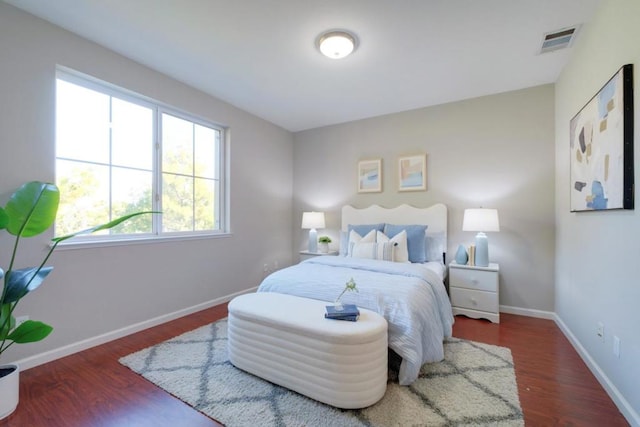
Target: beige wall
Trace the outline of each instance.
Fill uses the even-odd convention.
[[[263,278],[263,263],[285,265],[291,262],[292,163],[293,139],[291,133],[27,14],[0,1],[0,90],[4,110],[0,117],[0,201],[3,205],[10,193],[24,182],[35,179],[54,181],[54,142],[55,70],[58,63],[230,127],[231,237],[58,251],[51,260],[55,268],[43,286],[25,299],[16,314],[48,322],[55,327],[53,334],[41,343],[13,347],[2,360],[7,362],[54,349],[219,298],[257,286]],[[22,266],[38,261],[51,235],[27,240],[22,255]],[[0,265],[6,267],[9,250],[7,236],[0,238]]]
[[[375,203],[389,208],[402,203],[423,207],[442,201],[449,207],[449,260],[453,259],[457,244],[471,244],[475,233],[461,231],[464,208],[484,206],[499,209],[501,232],[489,234],[491,260],[501,264],[500,304],[534,310],[554,311],[554,278],[554,89],[552,85],[538,87],[306,131],[295,134],[294,157],[294,203],[293,218],[294,248],[305,249],[305,232],[299,229],[302,211],[314,209],[327,212],[328,229],[319,232],[337,237],[340,226],[340,207],[347,203],[361,208]],[[427,192],[397,192],[397,156],[427,152]],[[383,158],[383,191],[379,193],[356,194],[356,166],[359,159]]]
[[[640,234],[640,208],[637,190],[635,200],[635,210],[579,213],[570,213],[569,192],[569,121],[621,66],[628,63],[634,64],[635,106],[635,182],[638,183],[640,151],[640,95],[638,91],[640,59],[640,2],[636,0],[605,0],[591,23],[584,28],[576,44],[570,61],[563,71],[556,85],[556,211],[557,237],[556,312],[595,367],[595,371],[632,424],[640,425],[640,319],[640,246],[637,241]],[[620,358],[613,355],[613,335],[621,338]],[[604,323],[605,338],[603,343],[596,334],[597,322]]]

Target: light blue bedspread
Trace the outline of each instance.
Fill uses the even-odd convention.
[[[384,316],[389,326],[389,347],[402,357],[399,378],[400,385],[410,385],[417,377],[423,363],[440,361],[444,358],[443,339],[451,336],[454,321],[451,306],[443,283],[436,273],[424,265],[352,258],[326,256],[311,258],[301,263],[278,271],[268,276],[258,288],[258,292],[274,292],[333,302],[342,291],[347,281],[353,277],[360,292],[346,292],[341,301],[375,311]]]

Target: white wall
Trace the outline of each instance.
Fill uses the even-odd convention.
[[[636,209],[631,211],[621,211],[570,213],[569,194],[569,121],[621,66],[628,63],[634,63],[635,105],[635,147],[636,183],[638,182],[640,151],[640,94],[637,89],[640,85],[640,43],[640,2],[636,0],[605,0],[589,25],[585,26],[576,44],[570,61],[563,71],[556,85],[556,214],[557,234],[556,313],[595,364],[601,376],[607,376],[614,393],[619,393],[618,404],[627,405],[625,416],[640,426],[640,309],[640,246],[637,241],[640,234],[640,206],[636,191]],[[602,343],[595,333],[597,321],[605,324],[605,339]],[[621,339],[620,359],[613,355],[613,335]]]
[[[294,248],[304,249],[306,245],[305,234],[300,228],[302,212],[313,209],[327,211],[327,229],[318,233],[337,237],[340,226],[340,207],[346,203],[361,207],[375,204],[391,207],[404,203],[424,208],[441,201],[449,206],[449,261],[458,245],[472,243],[475,233],[461,231],[464,208],[484,206],[499,209],[501,232],[489,234],[491,260],[500,263],[500,304],[542,311],[554,311],[553,277],[554,273],[554,91],[552,84],[538,87],[306,131],[295,134],[294,157],[294,212],[293,216]],[[397,192],[397,156],[427,152],[427,192]],[[359,159],[383,158],[383,192],[358,194],[356,190],[356,168]]]
[[[0,93],[3,106],[0,122],[0,200],[3,204],[16,187],[31,179],[54,181],[54,138],[55,76],[56,64],[60,64],[134,91],[229,127],[230,131],[231,211],[232,236],[198,240],[59,251],[50,259],[55,268],[42,287],[25,298],[17,313],[47,322],[55,327],[53,334],[40,343],[12,347],[2,362],[8,362],[73,343],[257,286],[263,278],[263,263],[286,265],[291,262],[292,184],[293,137],[291,133],[34,17],[0,1]],[[51,234],[26,241],[21,267],[38,261]],[[7,235],[0,236],[0,266],[7,267],[9,251]]]

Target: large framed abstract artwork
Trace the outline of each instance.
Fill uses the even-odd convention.
[[[570,122],[570,212],[618,209],[634,209],[633,120],[633,105],[632,64],[623,66],[578,113]]]

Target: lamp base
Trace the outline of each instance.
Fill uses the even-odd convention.
[[[308,251],[311,253],[317,253],[317,243],[318,245],[317,230],[313,228],[309,230],[309,236]]]
[[[488,239],[485,233],[479,232],[475,238],[475,247],[476,245],[475,254],[475,265],[481,267],[487,267],[489,264]]]

